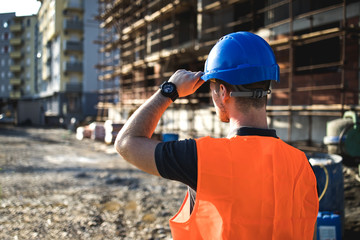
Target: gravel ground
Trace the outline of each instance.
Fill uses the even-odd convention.
[[[113,146],[88,139],[80,141],[76,140],[75,134],[63,129],[42,129],[7,126],[0,126],[0,239],[171,239],[168,220],[178,209],[185,194],[186,187],[180,183],[169,181],[143,173],[124,162],[114,150]],[[358,167],[344,167],[345,211],[345,224],[344,239],[360,239],[360,183],[354,179]]]
[[[112,146],[88,139],[77,141],[74,134],[62,129],[47,129],[0,127],[0,175],[1,191],[0,226],[0,239],[171,239],[168,220],[178,209],[185,194],[186,187],[176,182],[170,182],[144,173],[134,168],[121,159]]]

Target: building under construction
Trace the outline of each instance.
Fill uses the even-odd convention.
[[[289,142],[301,142],[308,146],[320,145],[326,133],[326,122],[336,118],[341,118],[346,110],[360,110],[359,90],[360,86],[359,66],[360,50],[359,45],[360,1],[333,0],[323,1],[297,0],[269,0],[265,1],[245,0],[212,1],[208,0],[157,0],[153,1],[99,0],[99,18],[100,23],[98,43],[99,47],[98,73],[100,100],[98,106],[99,120],[110,119],[114,121],[123,121],[135,109],[155,92],[160,84],[171,76],[174,71],[181,68],[196,71],[202,71],[207,55],[212,47],[222,35],[238,31],[251,31],[265,38],[274,50],[280,69],[280,83],[273,84],[268,106],[269,123],[270,127],[276,128],[279,136]],[[226,127],[218,122],[212,104],[208,85],[204,84],[193,96],[177,100],[162,118],[157,131],[179,133],[181,137],[210,135],[217,136],[226,136]]]

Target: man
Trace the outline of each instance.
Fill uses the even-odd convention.
[[[279,81],[279,69],[270,46],[261,38],[249,32],[238,32],[227,35],[220,39],[210,52],[205,65],[205,73],[179,70],[173,74],[167,82],[131,116],[119,134],[115,144],[117,151],[129,162],[146,172],[169,179],[181,181],[190,187],[179,211],[170,221],[173,239],[312,239],[318,211],[318,202],[315,176],[304,153],[279,140],[274,129],[268,129],[266,115],[266,97],[269,92],[270,80]],[[166,108],[178,97],[184,97],[192,94],[206,81],[210,81],[210,88],[214,105],[221,121],[230,123],[228,137],[216,139],[209,137],[161,143],[150,138]]]

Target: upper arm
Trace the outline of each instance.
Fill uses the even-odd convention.
[[[129,137],[115,142],[115,146],[117,150],[124,159],[133,165],[142,170],[153,175],[160,176],[156,166],[155,160],[154,156],[156,145],[160,142],[146,137]]]
[[[197,158],[196,141],[193,139],[186,139],[186,140],[163,142],[157,145],[155,152],[155,160],[157,169],[160,175],[165,178],[178,181],[183,183],[189,186],[196,191],[197,187]]]

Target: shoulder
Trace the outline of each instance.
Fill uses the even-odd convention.
[[[197,147],[199,145],[209,144],[213,143],[226,142],[230,140],[226,138],[215,138],[208,136],[204,137],[203,137],[195,139]]]
[[[175,141],[162,142],[158,143],[155,150],[155,153],[159,153],[160,154],[168,152],[169,153],[174,153],[186,151],[192,149],[196,146],[196,142],[195,139],[187,139],[183,140]]]
[[[286,148],[288,152],[289,152],[293,154],[298,155],[307,159],[307,158],[304,152],[297,148],[287,143],[280,139],[277,139],[278,145],[279,145],[283,148]]]
[[[193,139],[185,139],[185,140],[165,142],[158,143],[155,150],[155,158],[156,166],[160,175],[165,178],[179,181],[184,183],[188,185],[194,189],[196,189],[197,167],[197,156],[196,141]]]

